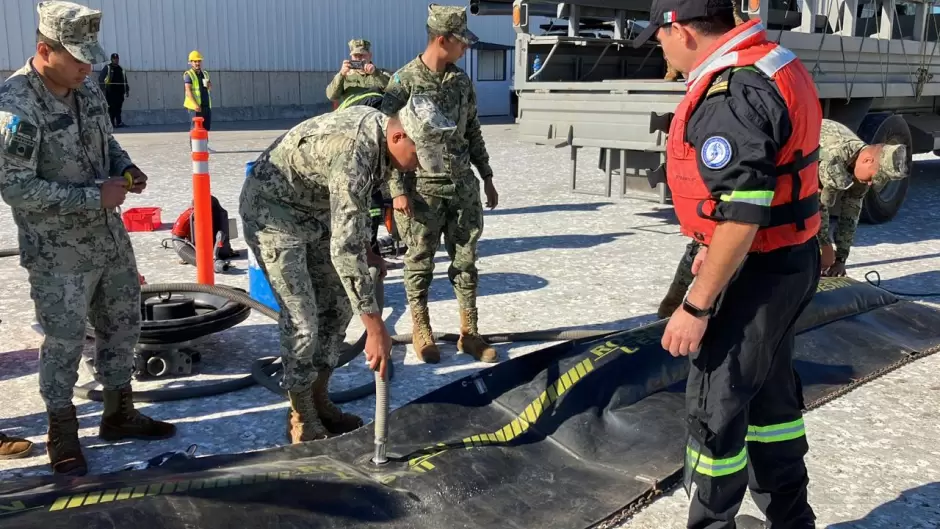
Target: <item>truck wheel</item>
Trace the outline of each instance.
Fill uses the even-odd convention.
[[[865,196],[863,207],[860,218],[861,221],[870,224],[880,224],[891,220],[899,211],[905,199],[910,183],[910,177],[899,180],[891,181],[882,186],[873,186]],[[907,146],[907,166],[909,171],[912,163],[912,138],[910,130],[905,120],[901,116],[888,113],[866,115],[858,131],[859,137],[868,144],[884,143],[889,144],[903,144]]]

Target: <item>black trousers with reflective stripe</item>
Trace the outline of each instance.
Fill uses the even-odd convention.
[[[698,488],[690,507],[688,529],[731,529],[748,487],[757,503],[774,529],[813,528],[815,516],[807,501],[807,472],[803,460],[808,448],[802,425],[802,389],[792,364],[796,321],[815,293],[820,277],[819,247],[814,237],[809,242],[763,254],[749,255],[720,298],[717,310],[709,322],[699,353],[692,358],[686,393],[690,442],[686,452],[686,486],[693,479]]]

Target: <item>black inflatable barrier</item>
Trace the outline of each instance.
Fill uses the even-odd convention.
[[[587,527],[635,509],[680,475],[684,448],[684,378],[688,372],[687,359],[671,357],[659,347],[664,321],[590,342],[558,344],[497,365],[436,390],[389,414],[389,464],[377,467],[368,462],[374,444],[370,425],[338,438],[244,454],[217,455],[176,462],[163,467],[64,480],[46,477],[13,480],[0,485],[0,527],[45,529],[134,527],[140,529],[195,527],[309,528],[370,527],[396,528]],[[904,362],[932,353],[940,347],[940,310],[896,298],[871,286],[843,278],[826,280],[799,325],[796,366],[802,380],[807,405],[815,405]]]

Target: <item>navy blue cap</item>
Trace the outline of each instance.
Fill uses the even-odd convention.
[[[638,48],[648,41],[659,28],[677,22],[681,22],[693,19],[714,16],[719,14],[733,12],[733,0],[653,0],[651,8],[649,25],[644,29],[632,43],[633,48]]]

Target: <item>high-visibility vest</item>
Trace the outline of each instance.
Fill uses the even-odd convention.
[[[671,123],[666,148],[667,154],[666,171],[668,184],[682,233],[708,245],[718,221],[713,216],[718,199],[713,197],[701,176],[696,148],[687,142],[686,127],[694,111],[705,97],[716,76],[732,68],[750,67],[761,71],[776,87],[787,107],[793,133],[776,156],[777,178],[774,191],[733,191],[719,198],[725,201],[742,201],[770,207],[771,224],[758,230],[749,252],[766,252],[803,243],[816,236],[820,225],[819,201],[818,158],[822,111],[812,77],[793,52],[766,39],[766,32],[756,19],[727,32],[714,47],[723,50],[722,56],[714,58],[695,79],[690,79],[687,94],[677,108]]]
[[[358,102],[371,97],[381,97],[384,95],[380,92],[363,92],[365,93],[358,94],[354,96],[350,96],[340,104],[338,106],[335,110],[341,110],[346,108]]]
[[[201,98],[201,93],[199,79],[195,70],[191,68],[186,72],[190,79],[192,84],[191,92],[192,92],[193,99],[186,97],[184,100],[184,107],[191,110],[196,110],[196,108],[203,106]],[[206,92],[208,101],[206,107],[211,109],[212,105],[208,87],[206,87]],[[209,83],[209,75],[207,71],[203,70],[202,72],[205,82]]]

